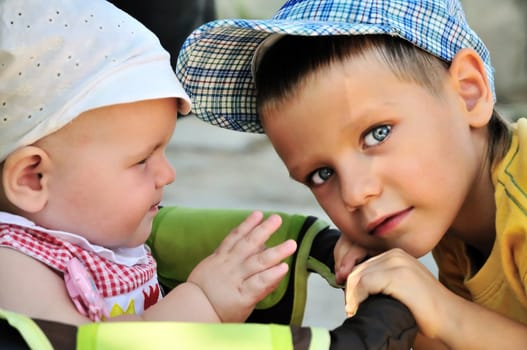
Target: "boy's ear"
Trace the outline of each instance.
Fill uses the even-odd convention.
[[[48,178],[46,171],[49,168],[50,160],[45,151],[38,147],[32,146],[26,146],[15,151],[5,160],[2,177],[4,193],[9,202],[16,207],[26,212],[34,213],[40,211],[46,205],[48,198],[48,188],[47,184]]]
[[[477,52],[472,49],[466,48],[459,51],[454,58],[449,69],[449,73],[453,87],[462,100],[466,113],[469,118],[469,122],[472,127],[483,127],[488,123],[492,115],[494,104],[494,99],[483,61]]]

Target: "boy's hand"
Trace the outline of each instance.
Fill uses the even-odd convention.
[[[418,349],[512,349],[524,348],[527,343],[527,327],[523,324],[455,294],[442,285],[436,277],[418,260],[401,249],[396,248],[375,256],[363,262],[353,269],[347,280],[346,289],[346,310],[350,315],[357,311],[357,306],[370,295],[383,294],[398,300],[409,308],[417,323],[420,333],[413,348]]]
[[[364,260],[368,256],[366,249],[353,243],[348,237],[341,235],[338,240],[334,248],[335,270],[336,284],[344,284],[349,274],[355,266]]]
[[[188,282],[198,285],[207,296],[222,322],[243,322],[250,314],[257,303],[274,290],[282,278],[287,274],[288,265],[282,261],[296,251],[296,241],[288,240],[272,248],[266,248],[265,243],[268,239],[281,225],[281,218],[277,215],[272,215],[262,223],[263,214],[257,210],[250,215],[224,239],[216,251],[197,265],[188,278]]]
[[[377,294],[385,294],[399,300],[409,308],[416,319],[420,331],[430,338],[437,338],[443,331],[442,326],[451,323],[452,314],[445,314],[445,310],[455,310],[452,306],[453,298],[459,298],[446,289],[427,268],[416,259],[400,249],[392,249],[369,259],[354,268],[347,278],[346,289],[346,312],[349,316],[355,313],[360,303],[370,295]]]

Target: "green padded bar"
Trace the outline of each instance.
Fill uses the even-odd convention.
[[[20,334],[23,342],[9,341],[4,337],[8,330],[0,329],[0,348],[43,350],[122,350],[167,349],[192,350],[235,350],[239,349],[264,350],[328,350],[330,346],[330,335],[327,330],[313,327],[292,327],[285,325],[270,324],[226,323],[146,322],[106,322],[85,324],[77,327],[50,321],[34,320],[24,315],[0,309],[0,320],[7,320],[9,325]],[[63,338],[61,342],[57,340]]]
[[[77,350],[95,350],[118,349],[129,350],[160,349],[203,350],[213,349],[218,350],[235,350],[239,349],[264,350],[292,350],[297,349],[328,350],[330,345],[330,337],[327,330],[311,328],[309,336],[304,342],[308,346],[295,347],[293,343],[293,331],[289,326],[281,325],[275,325],[227,323],[221,324],[165,322],[121,322],[95,323],[80,326],[77,335]]]
[[[50,342],[44,333],[36,323],[30,318],[21,314],[8,311],[0,308],[0,319],[6,320],[13,328],[17,329],[24,341],[30,349],[49,350],[54,350]]]
[[[161,283],[171,289],[185,280],[191,271],[200,261],[213,252],[227,234],[250,214],[252,210],[224,209],[211,209],[180,207],[163,207],[154,220],[151,237],[146,241],[158,263],[158,276]],[[267,243],[270,247],[289,239],[293,239],[298,242],[297,252],[286,260],[290,267],[290,271],[275,290],[255,306],[257,310],[267,309],[277,304],[285,295],[292,275],[294,276],[293,291],[293,311],[290,324],[301,325],[306,301],[308,268],[313,269],[331,282],[332,274],[328,267],[319,262],[309,260],[309,255],[312,243],[317,234],[327,228],[329,224],[319,219],[314,219],[300,240],[299,236],[302,229],[306,229],[306,216],[300,215],[294,215],[278,212],[264,212],[264,217],[268,217],[272,213],[279,214],[282,218],[282,224],[278,231],[273,234]],[[291,273],[294,268],[294,274]]]

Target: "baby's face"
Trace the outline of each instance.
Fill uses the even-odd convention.
[[[473,131],[464,116],[459,96],[447,88],[441,97],[434,95],[427,89],[413,82],[401,81],[391,71],[376,60],[368,56],[339,64],[335,64],[310,77],[295,96],[263,116],[265,131],[293,178],[309,187],[319,203],[339,229],[357,243],[368,248],[374,253],[397,247],[404,249],[417,257],[425,254],[435,246],[455,219],[480,169],[483,154],[479,154],[475,146]]]
[[[144,243],[150,232],[152,221],[162,197],[164,187],[175,179],[175,172],[166,158],[165,151],[174,130],[177,112],[175,99],[157,99],[100,108],[83,113],[71,123],[40,145],[49,153],[53,163],[53,168],[48,179],[49,189],[49,200],[46,206],[45,219],[41,224],[49,228],[68,231],[83,236],[93,243],[111,248],[136,246]]]

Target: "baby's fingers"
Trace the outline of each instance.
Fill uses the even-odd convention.
[[[248,258],[246,262],[246,266],[247,274],[251,275],[270,268],[273,266],[278,264],[285,259],[291,255],[296,251],[297,245],[294,240],[290,239],[277,245],[273,247],[267,248],[261,251],[256,253],[252,256]]]
[[[275,290],[279,283],[287,273],[289,270],[287,263],[281,263],[272,267],[254,274],[243,282],[242,287],[240,291],[242,299],[246,300],[248,304],[253,303],[257,303],[263,299],[274,290]]]
[[[235,244],[249,233],[259,224],[261,223],[264,214],[260,211],[254,211],[246,218],[225,237],[220,245],[215,251],[220,253],[229,251],[233,248]]]
[[[252,228],[242,236],[239,236],[230,249],[229,254],[234,256],[246,258],[265,249],[265,243],[274,232],[280,227],[282,220],[279,215],[274,214],[271,215],[265,220]]]
[[[294,240],[288,240],[276,246],[269,248],[257,253],[250,257],[244,262],[242,279],[244,285],[249,286],[251,290],[260,290],[265,291],[270,288],[274,288],[275,284],[279,282],[287,270],[283,271],[284,264],[287,268],[287,264],[283,263],[282,261],[293,254],[296,250],[297,245]]]

